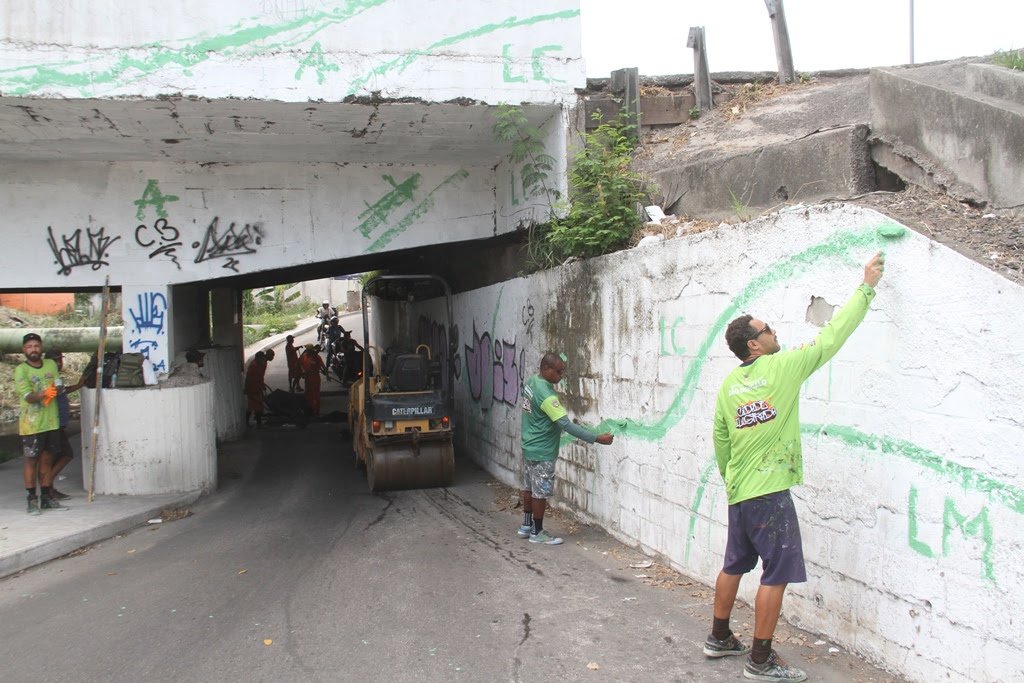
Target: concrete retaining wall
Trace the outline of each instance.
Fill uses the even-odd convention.
[[[754,208],[774,207],[790,201],[809,201],[854,195],[874,189],[875,177],[867,143],[868,131],[867,126],[857,125],[819,133],[796,141],[772,145],[724,158],[713,154],[684,165],[661,170],[654,175],[663,194],[659,202],[670,214],[731,216],[758,213]]]
[[[215,426],[215,394],[213,382],[207,381],[190,386],[102,390],[94,493],[136,495],[215,490],[217,484]],[[83,428],[82,465],[84,482],[90,481],[91,429],[96,390],[82,389],[81,394],[81,417]]]
[[[568,357],[566,404],[572,416],[619,434],[611,448],[570,443],[561,450],[556,501],[691,575],[712,583],[722,563],[727,506],[711,443],[713,404],[722,377],[737,363],[722,340],[727,321],[746,311],[770,321],[785,346],[811,340],[819,328],[806,322],[812,296],[837,306],[845,302],[861,279],[863,263],[879,248],[888,250],[888,271],[865,321],[837,357],[807,381],[801,404],[806,484],[793,489],[803,531],[809,581],[789,588],[784,608],[785,619],[826,636],[913,680],[1004,681],[1024,679],[1024,660],[1013,655],[1024,601],[1024,469],[1017,445],[1024,440],[1024,379],[1019,327],[1024,289],[914,232],[896,241],[882,238],[877,229],[893,222],[876,213],[854,207],[797,208],[780,215],[578,263],[456,296],[454,329],[459,457],[472,457],[507,484],[518,485],[520,381],[535,370],[543,350],[564,351]],[[421,323],[442,319],[436,307],[421,310]],[[741,597],[752,600],[757,576],[745,580]]]
[[[921,76],[914,70],[877,69],[871,72],[870,81],[873,133],[881,137],[897,140],[945,167],[960,181],[972,187],[995,208],[1007,208],[1024,205],[1024,107],[1018,99],[1024,86],[1024,75],[1005,70],[997,77],[984,69],[963,82],[958,78],[945,82]],[[980,86],[981,93],[968,89],[971,85]],[[922,112],[932,112],[936,115],[922,116]],[[1001,98],[993,93],[1004,93]]]

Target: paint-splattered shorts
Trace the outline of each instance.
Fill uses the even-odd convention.
[[[548,498],[552,495],[555,478],[555,461],[533,461],[524,459],[523,482],[523,490],[530,490],[532,498]]]
[[[38,458],[43,452],[47,452],[55,457],[59,457],[62,452],[62,446],[60,438],[60,430],[52,430],[22,437],[23,452],[23,456],[27,458]]]
[[[776,585],[804,582],[806,577],[801,538],[797,516],[789,490],[784,490],[744,501],[729,506],[728,538],[723,569],[726,574],[735,575],[747,573],[756,566],[759,556],[763,562],[763,572],[760,583],[764,585]]]

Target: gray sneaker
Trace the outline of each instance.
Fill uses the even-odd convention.
[[[42,497],[40,500],[40,508],[45,511],[66,511],[70,509],[51,497]]]
[[[30,515],[41,515],[40,504],[38,498],[34,497],[32,498],[28,498],[27,503],[27,513]]]
[[[517,536],[520,538],[527,538],[533,534],[533,525],[521,525],[517,531]]]
[[[716,639],[713,635],[709,635],[703,647],[703,653],[708,657],[715,658],[748,654],[752,650],[745,646],[737,639],[735,635],[731,635],[723,640]]]
[[[780,681],[796,683],[806,680],[807,676],[805,672],[794,667],[787,666],[773,649],[765,663],[756,664],[748,657],[744,670],[744,678],[762,681]]]
[[[535,534],[531,534],[528,539],[530,543],[553,545],[558,545],[563,543],[563,539],[558,537],[551,536],[545,529],[540,532]]]

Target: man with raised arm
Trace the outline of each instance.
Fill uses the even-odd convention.
[[[744,669],[745,678],[763,681],[806,681],[804,671],[787,665],[771,647],[787,584],[807,581],[799,526],[789,488],[804,482],[798,409],[800,388],[807,378],[837,353],[864,318],[884,269],[884,256],[879,252],[865,265],[863,282],[811,343],[782,352],[775,331],[765,322],[746,314],[731,321],[725,334],[728,347],[742,361],[724,380],[716,401],[713,436],[716,459],[728,496],[728,535],[723,568],[716,579],[712,630],[703,648],[704,655],[712,658],[749,654]],[[742,576],[754,569],[760,557],[764,567],[755,601],[753,649],[745,647],[731,631],[729,622]]]

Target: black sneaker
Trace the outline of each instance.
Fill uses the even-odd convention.
[[[780,681],[796,683],[806,680],[807,676],[805,672],[794,667],[787,666],[773,649],[765,663],[756,664],[748,657],[744,670],[744,678],[762,681]]]
[[[51,497],[43,496],[40,500],[40,508],[44,511],[66,511],[70,509]]]
[[[51,498],[58,500],[67,500],[71,498],[71,496],[59,491],[55,488],[51,488]]]
[[[727,656],[734,656],[748,654],[751,650],[740,642],[735,635],[731,635],[725,639],[721,640],[715,638],[710,634],[707,638],[703,648],[703,653],[708,657],[717,658]]]

